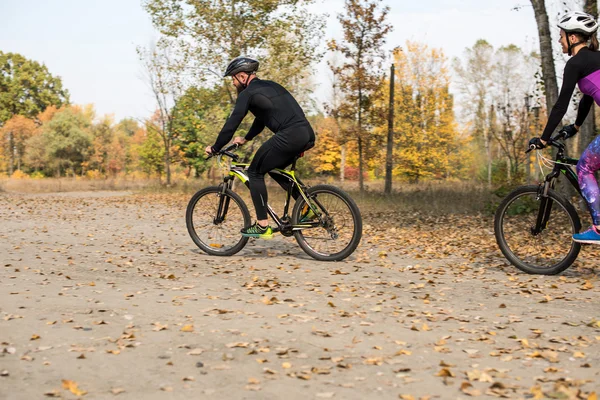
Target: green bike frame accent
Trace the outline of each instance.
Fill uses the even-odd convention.
[[[319,215],[319,213],[307,196],[305,190],[306,187],[300,179],[295,176],[295,160],[290,170],[280,169],[275,169],[269,172],[283,176],[290,180],[290,186],[286,194],[286,199],[284,207],[283,217],[281,218],[277,215],[270,205],[267,204],[267,212],[278,226],[274,228],[274,232],[281,231],[291,227],[291,231],[300,229],[318,227],[321,221],[310,222],[292,225],[282,219],[288,217],[292,196],[292,192],[295,186],[300,195],[309,206],[315,215]],[[246,163],[239,163],[232,161],[228,175],[224,179],[223,188],[232,189],[233,181],[237,177],[249,190],[249,179],[245,172],[250,165]]]

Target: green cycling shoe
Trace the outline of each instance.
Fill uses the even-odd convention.
[[[242,236],[246,237],[250,237],[266,239],[271,239],[273,236],[273,231],[269,224],[267,227],[262,227],[256,222],[249,227],[241,229]]]

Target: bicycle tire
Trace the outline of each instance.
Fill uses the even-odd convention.
[[[218,256],[230,256],[235,254],[241,250],[247,243],[249,238],[241,236],[240,229],[251,224],[251,217],[247,206],[240,196],[227,188],[223,194],[221,187],[214,186],[205,188],[197,192],[189,201],[186,211],[186,223],[189,234],[196,245],[207,254]],[[233,238],[233,244],[230,246],[225,246],[221,248],[219,243],[211,243],[199,236],[194,225],[194,211],[198,202],[207,196],[215,195],[217,199],[221,196],[226,196],[237,205],[243,219],[243,225],[232,221],[231,232],[225,232]],[[210,215],[206,212],[209,210],[202,210],[201,212],[206,214],[207,218],[210,222]],[[220,225],[214,222],[217,213],[213,217],[213,223],[216,228]],[[235,241],[236,235],[239,235],[239,241]]]
[[[571,226],[570,232],[562,232],[560,239],[571,240],[571,246],[565,256],[558,262],[548,265],[535,265],[530,262],[527,262],[517,255],[508,242],[504,230],[504,224],[509,206],[518,199],[528,195],[536,196],[536,205],[542,203],[537,199],[537,195],[539,188],[537,185],[528,185],[517,188],[507,195],[497,208],[494,220],[494,231],[497,243],[503,254],[510,263],[522,271],[530,274],[555,275],[560,273],[570,267],[577,257],[581,248],[581,244],[573,241],[566,235],[571,235],[580,231],[581,227],[580,219],[573,205],[563,196],[551,189],[548,190],[548,197],[558,204],[565,211]],[[550,215],[550,223],[551,217],[557,213],[553,211]],[[535,213],[539,212],[539,206],[535,209]],[[541,237],[544,232],[544,230],[537,235]],[[530,238],[534,236],[530,229]],[[521,224],[527,228],[527,224]],[[525,217],[518,216],[524,220]]]
[[[351,255],[355,250],[359,244],[362,236],[362,217],[359,208],[351,197],[344,191],[334,186],[328,185],[317,185],[307,189],[306,194],[309,199],[313,199],[320,194],[329,194],[339,199],[348,207],[353,223],[352,235],[347,245],[342,249],[334,253],[325,253],[318,251],[308,243],[307,239],[304,234],[304,230],[294,230],[294,237],[299,245],[308,255],[317,260],[322,261],[340,261]],[[306,202],[303,197],[299,197],[294,206],[292,213],[292,222],[295,226],[300,219],[301,211]],[[326,214],[325,210],[321,209],[321,214]],[[310,228],[305,231],[311,231],[317,228]],[[330,222],[334,222],[332,217]]]

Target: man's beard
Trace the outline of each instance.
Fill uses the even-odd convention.
[[[235,86],[237,91],[237,94],[240,94],[245,88],[246,87],[242,86],[241,82],[239,86],[235,85],[237,86]]]

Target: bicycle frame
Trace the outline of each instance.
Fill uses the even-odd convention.
[[[547,226],[553,204],[553,200],[548,195],[548,189],[554,189],[556,181],[562,172],[571,185],[576,189],[580,196],[582,195],[577,176],[571,167],[576,165],[579,160],[577,159],[566,157],[564,153],[565,148],[564,144],[551,140],[550,143],[552,146],[557,148],[554,167],[551,173],[546,176],[543,183],[540,184],[538,192],[537,199],[541,201],[539,210],[535,226],[531,228],[531,233],[535,236],[542,232]]]
[[[284,177],[291,182],[286,193],[286,198],[282,217],[278,216],[271,206],[267,203],[267,212],[277,225],[272,231],[284,234],[291,235],[293,231],[317,227],[322,224],[322,219],[320,215],[318,221],[292,225],[289,216],[289,209],[291,202],[293,191],[295,187],[306,203],[311,209],[315,215],[319,214],[305,193],[306,185],[296,176],[295,172],[296,158],[292,164],[290,170],[280,169],[275,169],[269,172],[274,173]],[[227,188],[233,191],[233,183],[236,177],[249,189],[249,179],[246,172],[250,164],[237,162],[238,156],[226,150],[219,156],[219,163],[223,154],[231,158],[228,174],[225,176],[221,185],[223,194]],[[220,201],[218,212],[215,222],[222,222],[227,214],[229,203],[229,197],[223,195],[224,201]],[[312,201],[320,206],[324,213],[328,216],[328,213],[315,197]]]

